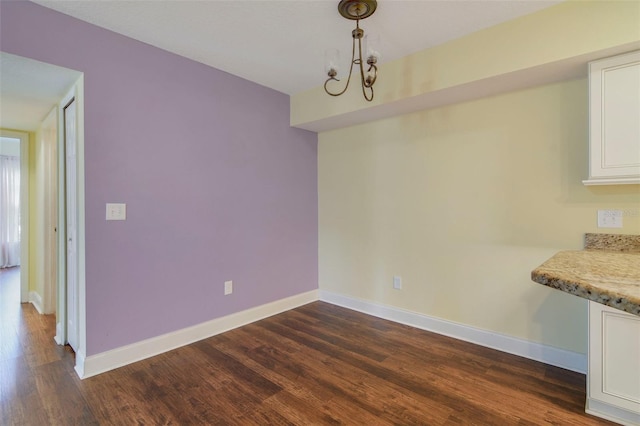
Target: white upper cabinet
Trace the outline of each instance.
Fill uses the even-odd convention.
[[[640,51],[594,61],[589,64],[590,141],[589,179],[582,181],[586,185],[640,184]]]

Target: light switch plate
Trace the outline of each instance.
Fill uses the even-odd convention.
[[[623,228],[623,212],[620,210],[598,210],[598,228]]]
[[[401,276],[394,276],[393,279],[393,288],[398,290],[402,289],[402,280]]]
[[[106,220],[126,220],[126,204],[122,203],[106,203]]]

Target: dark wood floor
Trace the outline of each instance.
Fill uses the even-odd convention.
[[[18,275],[14,272],[0,272],[0,425],[176,424],[251,425],[392,424],[409,425],[538,425],[542,424],[575,425],[611,424],[584,413],[585,376],[525,359],[379,319],[321,302],[317,302],[120,369],[84,380],[78,379],[73,369],[73,352],[54,344],[54,316],[41,316],[28,304],[19,305],[19,285],[10,285]]]

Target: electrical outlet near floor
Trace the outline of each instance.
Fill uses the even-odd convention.
[[[224,284],[224,295],[229,295],[233,293],[233,281],[225,281]]]

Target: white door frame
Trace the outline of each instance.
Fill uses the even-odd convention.
[[[75,371],[82,378],[84,374],[84,362],[86,355],[86,316],[85,263],[85,240],[84,181],[85,177],[84,170],[84,79],[83,74],[73,87],[59,103],[60,112],[75,97],[77,112],[77,144],[76,148],[77,168],[77,181],[76,188],[68,188],[76,191],[77,209],[78,213],[76,234],[78,271],[77,284],[78,316],[77,320],[78,334]],[[58,116],[59,123],[58,152],[58,229],[57,237],[58,241],[58,291],[57,299],[56,332],[55,340],[60,346],[68,342],[66,326],[67,322],[66,289],[66,206],[65,179],[64,116],[61,112]]]
[[[74,95],[63,108],[62,114],[64,119],[65,172],[66,230],[66,293],[67,297],[66,304],[66,311],[67,317],[66,328],[67,342],[76,353],[78,349],[78,304],[77,277],[78,273],[77,250],[77,221],[78,211],[76,203],[77,193],[77,181],[76,177],[77,165],[76,149],[77,145],[76,140],[77,121],[76,116],[77,103]]]
[[[0,136],[7,137],[16,138],[20,140],[20,218],[21,228],[20,245],[21,249],[20,272],[20,302],[25,303],[29,302],[29,213],[29,158],[30,134],[23,131],[19,131],[0,129]]]
[[[40,261],[42,265],[43,288],[42,301],[43,312],[47,314],[55,313],[57,304],[56,300],[58,285],[57,267],[58,263],[57,242],[58,235],[57,230],[57,193],[58,189],[57,172],[58,162],[57,158],[58,132],[58,106],[56,105],[42,122],[39,130],[40,134],[39,144],[45,158],[41,165],[42,169],[41,180],[37,183],[42,186],[41,190],[44,194],[42,200],[42,217],[38,218],[42,221],[42,241],[37,242],[43,248]]]

